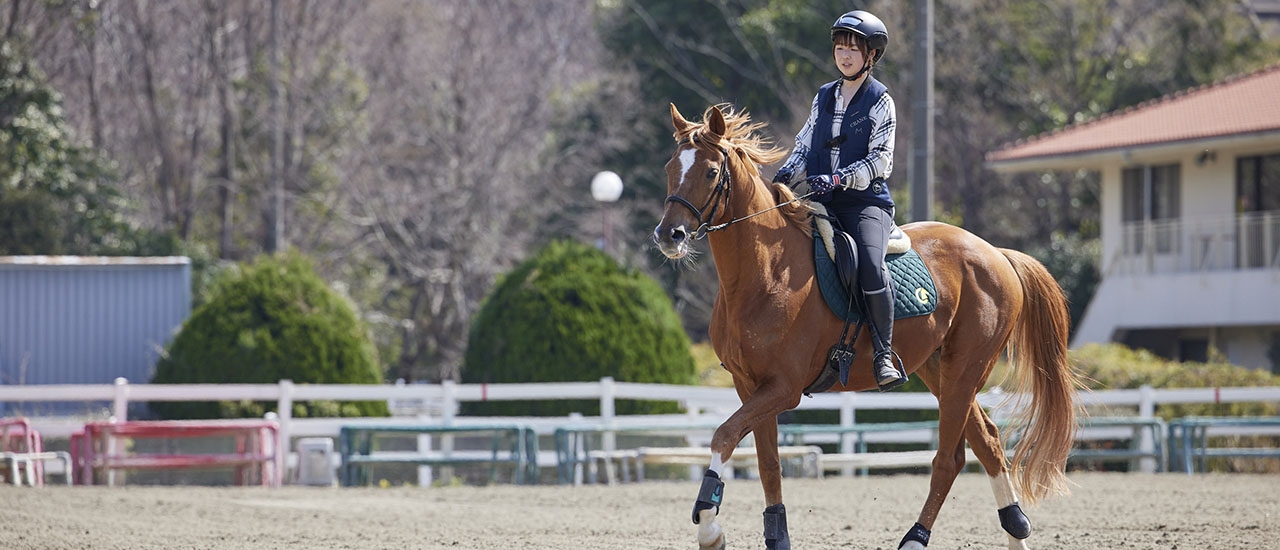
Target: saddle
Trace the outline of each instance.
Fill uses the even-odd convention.
[[[818,285],[825,301],[835,314],[846,322],[838,343],[833,346],[829,354],[828,365],[804,391],[805,396],[826,391],[838,380],[843,384],[847,382],[848,370],[854,359],[853,342],[845,342],[850,324],[857,323],[858,327],[854,331],[854,342],[864,321],[862,309],[855,299],[860,293],[856,244],[850,234],[835,230],[828,220],[829,216],[823,205],[814,203],[815,265]],[[919,255],[910,249],[910,238],[895,224],[891,229],[885,262],[894,281],[894,319],[931,313],[936,307],[936,289],[931,276]]]
[[[824,205],[815,202],[810,204],[814,211],[814,225],[830,258],[835,265],[837,277],[843,286],[850,294],[858,290],[858,265],[856,244],[853,239],[847,232],[836,230],[829,221],[830,216]],[[911,249],[910,237],[895,223],[891,227],[885,256],[904,254]]]

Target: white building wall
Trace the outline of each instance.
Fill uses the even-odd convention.
[[[1104,279],[1111,270],[1112,264],[1122,249],[1121,228],[1122,175],[1123,164],[1118,161],[1107,163],[1101,167],[1100,187],[1100,224],[1101,256],[1099,266],[1100,272]]]
[[[1182,217],[1188,219],[1203,217],[1221,217],[1235,214],[1235,156],[1218,153],[1216,161],[1207,161],[1202,166],[1191,160],[1182,163]]]
[[[1270,364],[1268,352],[1273,334],[1280,333],[1280,274],[1272,270],[1249,270],[1170,274],[1144,277],[1108,277],[1100,284],[1071,343],[1073,348],[1087,343],[1109,343],[1120,329],[1175,329],[1193,327],[1215,327],[1211,341],[1233,364],[1266,369]]]
[[[1220,346],[1220,351],[1225,354],[1227,361],[1233,364],[1254,368],[1266,368],[1272,364],[1268,354],[1273,335],[1280,334],[1280,325],[1271,327],[1229,327],[1220,329],[1220,339],[1226,344]]]

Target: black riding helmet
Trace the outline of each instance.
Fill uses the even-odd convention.
[[[850,32],[861,37],[866,40],[868,49],[877,50],[872,63],[878,63],[884,53],[888,43],[888,35],[884,23],[877,17],[865,11],[855,10],[846,13],[839,17],[831,28],[831,37],[834,42],[837,32],[843,31]]]

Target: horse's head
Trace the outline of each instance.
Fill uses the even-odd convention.
[[[729,153],[724,140],[727,129],[726,121],[719,107],[711,107],[703,124],[696,124],[686,120],[672,103],[670,110],[678,144],[665,168],[667,176],[667,195],[662,218],[655,229],[653,238],[661,252],[669,258],[680,259],[689,253],[691,237],[701,237],[717,215],[725,210],[730,194]]]
[[[733,223],[753,218],[786,205],[795,197],[785,185],[776,185],[772,194],[761,179],[758,165],[771,164],[784,158],[788,152],[772,145],[769,140],[758,133],[766,125],[753,122],[747,113],[736,113],[727,105],[709,107],[700,123],[688,122],[672,104],[670,110],[677,146],[665,168],[668,182],[663,216],[652,237],[663,254],[672,259],[684,258],[690,251],[690,240],[700,238],[704,233],[724,228]],[[800,223],[807,223],[808,208],[792,205],[781,212],[789,218]]]

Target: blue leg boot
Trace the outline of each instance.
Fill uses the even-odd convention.
[[[786,519],[786,514],[784,505],[780,503],[769,507],[764,510],[764,536],[767,550],[791,550]]]

